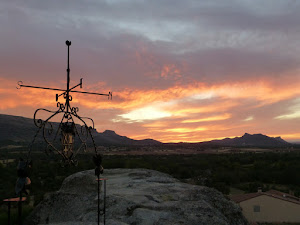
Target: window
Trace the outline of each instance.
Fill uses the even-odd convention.
[[[253,211],[256,212],[260,212],[260,206],[258,205],[254,205],[253,207]]]

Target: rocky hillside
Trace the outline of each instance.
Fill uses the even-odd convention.
[[[234,203],[228,200],[219,192],[213,189],[207,187],[191,185],[182,183],[170,176],[156,171],[141,169],[114,169],[110,170],[106,170],[104,176],[108,178],[107,185],[107,203],[106,224],[111,225],[124,225],[128,224],[143,225],[174,225],[178,224],[197,225],[246,225],[248,223],[243,216],[239,207]],[[47,196],[34,210],[27,220],[26,224],[34,225],[41,224],[64,225],[96,225],[97,215],[97,184],[95,179],[94,172],[90,170],[77,173],[65,179],[60,190]]]

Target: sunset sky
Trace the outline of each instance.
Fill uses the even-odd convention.
[[[106,97],[72,94],[73,98],[71,105],[79,107],[79,115],[93,117],[97,131],[112,130],[121,135],[136,139],[152,138],[164,142],[196,142],[229,137],[241,136],[245,133],[261,133],[271,136],[279,136],[288,141],[300,141],[300,1],[278,0],[148,0],[63,0],[42,1],[38,0],[18,1],[0,0],[0,113],[28,117],[32,118],[35,110],[40,107],[56,110],[55,94],[60,92],[24,88],[16,90],[17,83],[20,79],[24,84],[60,88],[65,88],[66,84],[67,48],[65,44],[66,39],[72,41],[70,52],[71,85],[76,85],[83,77],[83,90],[103,93],[114,92],[112,101]]]

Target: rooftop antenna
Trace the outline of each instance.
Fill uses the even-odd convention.
[[[69,56],[71,41],[67,40],[66,44],[68,48],[67,75],[67,85],[66,89],[43,87],[28,85],[24,85],[22,81],[18,82],[17,90],[23,88],[21,87],[40,89],[59,91],[60,93],[55,95],[58,109],[54,111],[42,108],[37,109],[34,114],[34,123],[38,129],[29,147],[29,149],[25,166],[23,165],[25,162],[20,160],[18,168],[18,174],[20,174],[16,187],[16,192],[20,197],[20,201],[22,198],[22,193],[26,188],[26,180],[23,176],[27,177],[28,172],[27,171],[32,165],[29,159],[33,145],[39,133],[42,131],[43,137],[47,145],[46,149],[46,153],[56,153],[62,157],[62,166],[71,165],[69,164],[76,165],[79,163],[75,158],[78,153],[82,150],[87,150],[87,140],[89,136],[92,140],[93,148],[95,152],[93,159],[95,166],[95,174],[98,178],[98,225],[100,212],[99,203],[99,185],[100,175],[103,171],[102,165],[102,156],[97,152],[97,148],[91,131],[94,129],[94,120],[88,117],[82,117],[78,115],[79,107],[71,107],[70,103],[72,100],[70,93],[80,93],[85,94],[106,96],[110,99],[112,99],[112,91],[107,94],[81,91],[74,90],[78,87],[82,88],[82,77],[78,85],[70,88],[70,73]],[[37,115],[41,111],[52,113],[46,120],[37,119]],[[62,117],[58,126],[49,120],[60,114]],[[79,147],[75,149],[75,138],[80,141]],[[58,101],[61,96],[65,99],[65,103],[61,103]],[[81,125],[76,124],[74,120],[75,118],[80,121]],[[92,124],[92,126],[88,126],[85,120],[89,120]]]

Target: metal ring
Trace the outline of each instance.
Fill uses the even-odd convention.
[[[16,89],[21,89],[21,85],[24,83],[22,81],[18,81],[17,83],[18,87],[17,85]]]

